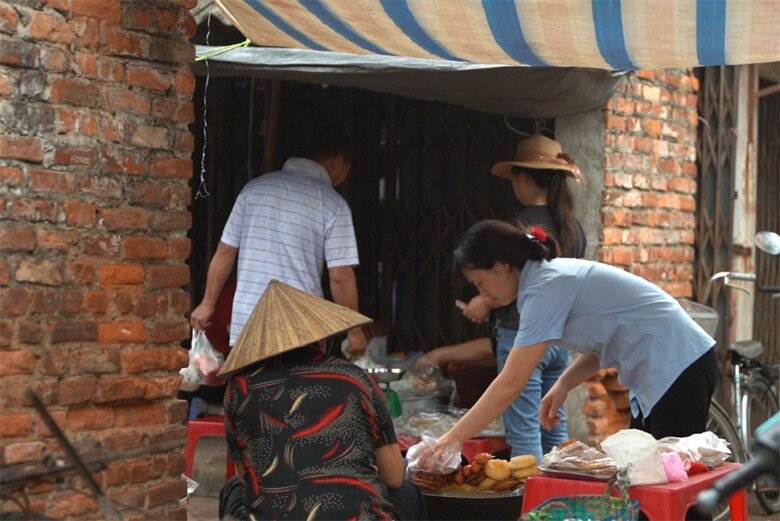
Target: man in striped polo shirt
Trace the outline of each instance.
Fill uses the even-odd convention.
[[[230,346],[235,343],[247,320],[270,280],[276,279],[319,297],[323,296],[321,284],[324,264],[328,269],[331,293],[336,303],[358,311],[358,295],[354,267],[359,263],[356,240],[349,206],[342,196],[333,189],[347,179],[354,154],[352,140],[343,128],[327,124],[313,132],[307,144],[306,158],[294,157],[287,160],[281,171],[267,173],[247,183],[237,198],[209,267],[203,301],[192,311],[190,323],[194,329],[201,330],[209,325],[219,295],[237,260],[237,284],[233,303],[230,332]],[[349,353],[355,357],[364,354],[367,342],[362,329],[358,327],[348,331]]]

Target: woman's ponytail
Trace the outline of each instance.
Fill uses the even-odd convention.
[[[567,250],[572,246],[575,241],[576,235],[574,224],[574,203],[572,193],[567,183],[565,173],[561,171],[556,171],[551,177],[551,182],[547,190],[547,203],[551,211],[556,226],[559,232],[559,236],[563,250]]]
[[[558,257],[558,245],[554,238],[542,228],[536,227],[528,228],[521,224],[512,224],[495,220],[485,220],[476,223],[469,228],[464,235],[454,253],[453,266],[456,273],[463,269],[490,269],[498,262],[505,262],[521,270],[528,260],[550,260]]]
[[[539,188],[546,191],[547,200],[546,205],[549,207],[560,243],[561,251],[567,251],[576,242],[576,231],[574,223],[574,201],[572,193],[566,180],[567,173],[563,170],[545,169],[523,169],[518,167],[512,172],[527,174]],[[573,160],[566,155],[566,160],[573,165]]]

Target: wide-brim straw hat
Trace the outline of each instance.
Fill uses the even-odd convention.
[[[277,280],[272,280],[256,305],[219,373],[221,375],[233,372],[274,356],[318,341],[371,322],[371,319],[346,307],[331,302],[292,287]]]
[[[548,169],[562,171],[567,175],[575,179],[578,183],[582,181],[582,176],[580,170],[569,156],[563,153],[561,145],[556,141],[541,135],[535,135],[519,142],[516,147],[514,160],[496,163],[491,170],[492,174],[509,179],[513,179],[512,168],[515,166],[527,169]]]

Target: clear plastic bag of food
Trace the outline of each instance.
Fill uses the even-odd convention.
[[[551,452],[543,456],[542,467],[548,469],[566,471],[585,472],[591,474],[608,476],[614,474],[617,470],[614,460],[603,452],[582,442],[575,440],[553,448]]]
[[[208,339],[204,331],[197,331],[193,330],[191,345],[189,352],[189,367],[179,370],[183,377],[181,390],[194,390],[200,385],[214,386],[223,384],[226,378],[218,376],[219,371],[224,363],[224,356],[216,350]]]
[[[417,472],[428,472],[434,474],[448,474],[458,469],[461,463],[461,449],[460,445],[452,444],[445,447],[439,447],[438,439],[423,435],[419,443],[409,448],[407,452],[407,475],[412,475]]]
[[[715,468],[720,466],[731,454],[727,441],[719,437],[714,433],[710,431],[707,431],[682,438],[672,437],[666,437],[658,440],[659,451],[674,451],[678,453],[683,461],[686,465],[686,469],[690,467],[690,461],[701,463],[710,468]]]
[[[393,364],[404,369],[405,373],[401,380],[393,383],[393,389],[402,397],[444,396],[449,395],[452,391],[452,382],[444,378],[438,366],[427,361],[421,356],[415,356]]]

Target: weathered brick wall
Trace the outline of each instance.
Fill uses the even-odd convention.
[[[695,217],[697,112],[698,81],[691,71],[640,71],[624,84],[609,103],[605,113],[607,130],[604,171],[604,193],[602,209],[602,245],[598,252],[599,260],[622,267],[656,284],[675,297],[691,296],[692,292]]]
[[[57,444],[22,395],[27,385],[35,388],[61,427],[82,453],[127,449],[164,440],[183,439],[186,404],[175,399],[179,378],[177,371],[187,360],[178,342],[189,335],[184,313],[189,310],[187,259],[190,247],[188,240],[192,137],[187,125],[193,119],[192,98],[194,79],[188,68],[194,53],[188,40],[196,27],[188,11],[196,0],[14,0],[0,3],[0,314],[0,432],[2,465],[39,461],[46,452],[60,452]],[[186,518],[177,502],[187,491],[180,477],[184,464],[182,450],[115,462],[96,476],[111,498],[123,504],[124,518]],[[34,509],[58,519],[101,517],[82,480],[69,476],[62,485],[38,484],[28,490]]]
[[[696,150],[698,116],[697,109],[698,81],[691,70],[670,70],[666,71],[640,71],[622,84],[605,109],[606,145],[604,160],[601,245],[597,252],[598,260],[621,267],[654,283],[675,297],[690,297],[692,293],[695,230]],[[627,392],[621,390],[613,372],[606,371],[591,379],[588,384],[588,401],[585,406],[591,442],[600,442],[608,435],[628,426]]]

